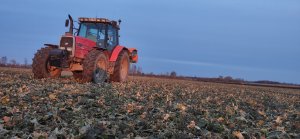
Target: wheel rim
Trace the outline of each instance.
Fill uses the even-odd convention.
[[[102,69],[98,68],[97,68],[94,73],[94,82],[96,83],[100,83],[105,81],[106,77],[106,73],[104,72],[107,72]]]

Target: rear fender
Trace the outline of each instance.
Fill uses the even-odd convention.
[[[111,62],[115,62],[117,59],[119,55],[122,50],[126,50],[128,52],[131,64],[132,63],[136,63],[138,59],[137,50],[134,48],[127,48],[123,46],[119,46],[119,45],[115,47],[110,57],[109,61]]]
[[[117,59],[120,53],[123,49],[127,50],[127,48],[123,46],[117,45],[119,46],[116,46],[113,50],[111,55],[109,59],[110,62],[115,62]]]

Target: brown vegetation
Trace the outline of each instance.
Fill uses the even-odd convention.
[[[17,137],[26,138],[31,137],[36,138],[40,137],[75,138],[129,138],[138,137],[161,138],[242,138],[300,138],[300,90],[277,88],[215,83],[189,81],[183,80],[131,76],[129,81],[125,83],[97,84],[88,83],[82,84],[76,83],[72,78],[50,79],[43,79],[39,80],[33,79],[31,71],[22,69],[0,68],[0,137],[7,138]]]

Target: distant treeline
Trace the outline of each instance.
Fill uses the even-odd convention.
[[[288,83],[284,83],[273,81],[264,80],[256,81],[248,81],[241,78],[234,78],[230,76],[222,76],[210,78],[200,77],[195,77],[176,75],[178,74],[174,71],[158,74],[154,74],[153,72],[149,73],[145,73],[143,72],[141,67],[137,67],[136,65],[132,65],[130,68],[129,73],[130,75],[139,76],[154,77],[161,78],[165,78],[178,79],[195,81],[210,82],[220,83],[235,84],[261,86],[281,87],[292,88],[300,89],[300,85],[296,84]]]
[[[23,64],[18,63],[15,59],[13,59],[7,60],[9,59],[5,56],[1,57],[0,58],[0,67],[6,67],[21,68],[31,68],[31,67],[30,63],[29,65],[27,60],[25,57],[24,62]]]
[[[239,78],[234,78],[230,76],[221,76],[212,78],[198,77],[182,76],[177,74],[176,71],[166,72],[167,73],[156,74],[152,72],[148,73],[143,73],[142,68],[133,64],[132,66],[131,64],[129,71],[129,75],[136,76],[141,76],[152,77],[163,78],[178,79],[196,81],[209,82],[222,83],[233,84],[252,85],[279,87],[295,88],[300,89],[300,85],[297,84],[285,83],[278,82],[265,80],[255,81],[247,81],[243,79]],[[4,57],[0,57],[0,67],[24,68],[31,68],[31,64],[27,64],[29,63],[25,57],[24,62],[23,64],[17,63],[15,59],[8,60],[8,59],[5,55]]]
[[[144,73],[142,70],[142,68],[135,65],[131,65],[130,69],[129,71],[130,75],[136,75],[140,76],[155,77],[172,78],[181,79],[197,81],[212,82],[219,82],[236,83],[242,83],[247,82],[243,79],[237,78],[235,79],[230,76],[220,76],[216,78],[210,78],[196,77],[184,76],[176,75],[178,74],[174,71],[159,74],[155,74],[152,72],[148,73]]]

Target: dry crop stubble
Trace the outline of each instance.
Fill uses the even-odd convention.
[[[85,137],[92,138],[112,138],[116,137],[121,138],[142,137],[165,138],[181,138],[185,137],[192,138],[196,137],[217,138],[266,138],[270,137],[287,138],[299,138],[300,132],[300,91],[295,89],[288,89],[239,85],[233,85],[170,79],[131,76],[129,81],[124,83],[113,83],[95,84],[91,83],[79,84],[71,78],[49,79],[44,79],[38,80],[34,79],[30,70],[22,69],[0,68],[0,137],[5,138],[18,137],[22,138],[33,137],[54,137],[81,138]]]

